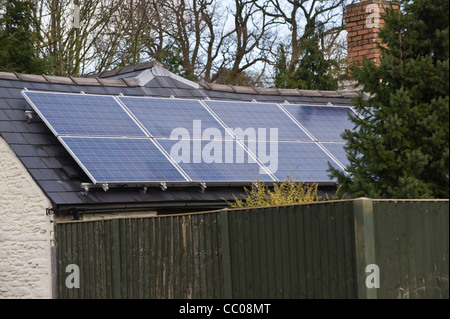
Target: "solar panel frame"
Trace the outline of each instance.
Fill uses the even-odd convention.
[[[286,110],[286,111],[292,118],[296,122],[307,131],[314,141],[325,142],[344,142],[341,136],[345,129],[351,129],[351,122],[348,118],[349,113],[357,114],[352,107],[348,106],[320,105],[302,104],[283,104],[280,106]],[[345,121],[346,125],[341,126],[343,129],[338,134],[335,129],[331,134],[330,130],[337,127],[336,122],[339,126],[343,123],[341,119],[339,123],[336,119],[342,115],[340,114],[334,116],[330,113],[335,113],[343,110],[347,110]],[[304,114],[298,112],[303,112],[302,109],[306,112],[312,110],[316,112],[320,110],[324,114],[310,114],[311,118],[310,120],[304,117]],[[314,117],[319,116],[322,118],[318,122]]]
[[[118,96],[118,101],[128,110],[147,132],[151,136],[155,138],[172,138],[176,128],[178,133],[184,133],[184,129],[188,132],[189,136],[183,138],[203,138],[204,129],[202,128],[219,131],[223,139],[233,139],[232,135],[229,131],[210,111],[200,100],[194,99],[182,99],[154,97]],[[155,121],[149,120],[150,116],[155,116]],[[147,106],[152,109],[145,109]],[[170,106],[170,110],[166,109]],[[166,108],[163,107],[165,103]]]
[[[55,92],[33,91],[23,90],[21,93],[39,116],[54,134],[56,136],[64,135],[69,136],[111,136],[120,137],[124,136],[133,137],[146,137],[148,136],[139,125],[132,117],[127,110],[120,105],[114,96],[90,94]]]
[[[185,175],[159,147],[152,138],[132,138],[110,137],[90,137],[68,136],[59,136],[58,139],[79,165],[88,176],[94,184],[126,184],[147,185],[165,183],[184,184],[192,182]],[[157,178],[127,178],[122,176],[133,176],[148,176],[152,175]],[[161,167],[165,168],[164,172],[168,172],[167,176],[172,176],[176,178],[172,179],[165,178],[161,172]],[[110,165],[104,165],[101,160],[108,161]],[[133,152],[128,151],[133,148]],[[112,177],[107,178],[108,174]]]

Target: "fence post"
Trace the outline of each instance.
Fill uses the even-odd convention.
[[[121,271],[120,248],[120,223],[119,219],[113,219],[112,222],[112,267],[113,289],[113,299],[121,299]]]
[[[220,242],[222,253],[222,265],[223,273],[224,293],[223,297],[226,299],[232,299],[232,285],[231,266],[230,243],[229,235],[228,214],[227,209],[222,209],[219,213],[220,237]]]
[[[358,299],[377,299],[377,288],[371,288],[367,287],[366,282],[367,276],[366,271],[366,267],[376,263],[375,254],[374,222],[373,219],[373,204],[371,199],[367,198],[359,198],[354,201],[354,222],[355,244],[357,291]]]

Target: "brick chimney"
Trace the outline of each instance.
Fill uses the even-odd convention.
[[[384,23],[382,16],[385,12],[385,8],[391,6],[395,9],[398,9],[399,7],[397,2],[382,0],[367,0],[347,6],[344,14],[347,30],[348,63],[350,67],[353,63],[362,66],[363,56],[372,61],[376,64],[378,64],[380,60],[380,53],[377,47],[377,42],[379,43],[378,33],[381,27],[383,27]]]

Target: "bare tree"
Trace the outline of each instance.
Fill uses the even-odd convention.
[[[277,20],[280,26],[284,26],[290,40],[284,46],[290,49],[291,57],[289,63],[289,68],[301,57],[308,35],[314,32],[314,30],[319,24],[325,27],[323,31],[323,36],[328,40],[321,45],[327,45],[321,49],[330,54],[333,50],[334,45],[345,27],[343,20],[343,11],[348,1],[344,0],[332,0],[328,1],[318,0],[254,0],[256,5],[267,15]]]
[[[113,14],[121,4],[122,0],[87,0],[83,1],[55,0],[36,0],[36,6],[35,19],[39,27],[42,42],[38,46],[41,55],[46,56],[53,66],[53,73],[59,75],[79,75],[85,73],[91,66],[97,57],[95,47],[95,43],[100,39],[107,28]],[[79,25],[74,25],[74,5],[79,4]]]

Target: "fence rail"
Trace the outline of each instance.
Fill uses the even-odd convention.
[[[62,298],[319,298],[448,298],[449,236],[448,201],[391,201],[358,199],[250,209],[234,209],[192,214],[88,221],[58,222],[56,226],[57,274],[57,297]],[[377,264],[380,270],[380,288],[366,287],[366,267],[370,264]],[[78,265],[80,288],[71,288],[65,283],[69,275],[66,271],[67,265]]]

